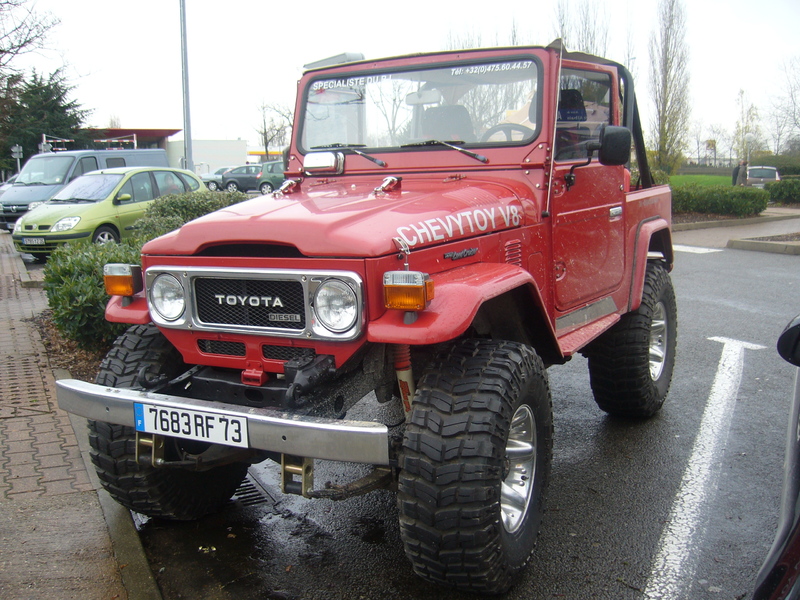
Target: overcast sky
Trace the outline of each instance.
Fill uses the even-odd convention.
[[[360,52],[371,58],[445,49],[449,36],[480,36],[482,46],[506,43],[513,22],[523,42],[546,46],[555,36],[556,0],[498,1],[401,0],[397,2],[293,0],[283,2],[255,0],[186,0],[191,124],[194,139],[244,139],[256,145],[261,105],[267,103],[292,104],[303,64],[344,52]],[[105,128],[114,117],[123,128],[183,128],[179,0],[35,0],[36,9],[61,19],[48,40],[49,50],[26,56],[15,65],[48,73],[62,65],[76,101],[92,111],[87,124]],[[693,123],[733,130],[736,121],[738,90],[743,89],[765,118],[773,98],[781,92],[783,63],[792,56],[800,56],[800,0],[686,0]],[[634,62],[629,65],[636,78],[640,107],[646,115],[650,112],[648,39],[657,25],[657,0],[595,0],[600,15],[608,19],[610,34],[608,57],[623,62],[627,38],[634,39]]]

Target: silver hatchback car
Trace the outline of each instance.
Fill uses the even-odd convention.
[[[764,188],[766,183],[775,182],[780,181],[780,175],[775,167],[767,166],[751,166],[747,168],[747,179],[745,185],[758,188]]]

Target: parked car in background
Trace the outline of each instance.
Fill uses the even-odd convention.
[[[764,188],[766,183],[775,182],[780,181],[780,176],[776,168],[769,166],[751,166],[747,168],[747,177],[745,185],[758,188]]]
[[[786,600],[800,598],[800,516],[800,371],[796,371],[794,395],[791,406],[784,463],[784,478],[781,513],[775,538],[771,549],[757,577],[755,590],[752,600]],[[782,358],[791,364],[800,367],[800,314],[789,323],[779,338],[777,346],[778,352]]]
[[[10,188],[16,180],[17,176],[16,174],[7,179],[6,181],[1,184],[0,185],[0,195],[2,195],[4,191]]]
[[[0,228],[13,230],[15,222],[34,205],[50,199],[67,184],[86,173],[100,169],[143,166],[152,167],[168,167],[166,151],[162,149],[124,149],[120,150],[83,150],[52,152],[37,154],[30,157],[20,171],[13,185],[3,193],[0,202],[2,209],[0,216]]]
[[[184,170],[153,167],[123,167],[95,171],[79,177],[66,186],[50,200],[34,208],[17,220],[12,237],[15,247],[19,252],[33,255],[36,259],[45,260],[58,246],[69,243],[87,242],[100,243],[117,242],[131,235],[133,225],[141,216],[154,199],[167,194],[197,191],[203,186],[202,180],[192,172]]]
[[[240,191],[244,192],[258,189],[258,181],[261,170],[261,164],[249,164],[234,168],[224,173],[222,177],[222,184],[223,188],[231,192]]]
[[[202,180],[208,189],[212,191],[216,191],[222,189],[222,178],[224,173],[229,170],[235,168],[231,166],[226,166],[218,169],[212,173],[208,173],[201,176]]]
[[[257,188],[262,195],[266,195],[279,188],[284,180],[284,162],[281,160],[263,163],[257,182]]]

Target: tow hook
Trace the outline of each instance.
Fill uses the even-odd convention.
[[[395,480],[394,470],[389,467],[374,467],[372,471],[363,477],[346,485],[337,485],[327,481],[323,489],[313,490],[313,484],[314,474],[313,459],[291,455],[283,454],[281,460],[281,489],[283,493],[301,495],[307,498],[323,498],[333,500],[342,500],[358,495],[362,495],[377,489],[391,488]]]

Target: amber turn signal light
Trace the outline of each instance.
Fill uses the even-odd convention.
[[[384,295],[386,308],[408,311],[420,311],[425,309],[434,296],[434,282],[430,279],[428,274],[414,271],[392,271],[384,273]]]
[[[113,296],[132,296],[143,289],[142,270],[140,266],[134,265],[112,263],[104,265],[104,281],[106,293]]]

